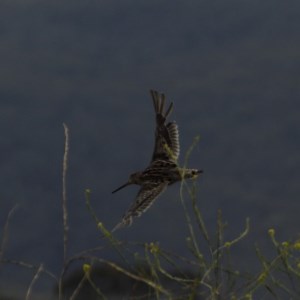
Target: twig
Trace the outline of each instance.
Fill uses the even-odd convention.
[[[67,199],[66,178],[68,165],[69,143],[69,130],[66,124],[64,123],[63,122],[65,137],[65,143],[63,161],[62,182],[62,199],[63,221],[63,270],[59,280],[59,286],[58,290],[59,290],[58,294],[59,294],[58,298],[61,299],[62,295],[62,287],[64,270],[65,270],[68,263],[67,260],[67,253],[68,231],[69,230],[68,223]]]
[[[28,263],[24,261],[20,261],[9,259],[2,259],[0,262],[0,263],[11,264],[21,267],[30,269],[34,269],[38,270],[39,268],[39,267],[30,263]],[[57,284],[57,278],[54,274],[47,270],[43,268],[41,271],[45,274],[49,276],[51,278],[55,280]]]
[[[62,184],[62,199],[63,219],[63,231],[64,229],[63,238],[63,242],[64,254],[63,256],[64,264],[66,263],[67,253],[68,232],[69,228],[68,225],[68,221],[67,200],[66,179],[66,177],[68,165],[69,143],[69,130],[66,124],[64,123],[63,122],[65,137],[65,144],[63,162]]]
[[[40,275],[43,271],[43,264],[41,264],[38,269],[29,286],[27,291],[25,300],[29,300],[30,298],[32,289],[35,283],[38,279]]]
[[[8,235],[9,223],[10,219],[17,208],[19,206],[16,204],[10,211],[8,215],[4,226],[3,233],[2,241],[0,251],[0,262],[2,259],[3,255],[6,245],[8,239]]]

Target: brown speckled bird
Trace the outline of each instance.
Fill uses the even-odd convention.
[[[112,231],[125,226],[131,225],[133,217],[138,217],[148,209],[162,192],[166,190],[167,186],[184,179],[195,178],[203,171],[196,169],[188,169],[180,168],[177,163],[180,151],[179,134],[177,125],[174,121],[166,123],[166,119],[171,112],[173,107],[173,103],[171,103],[168,109],[164,112],[165,98],[165,94],[160,94],[156,91],[150,90],[152,96],[156,117],[155,144],[151,162],[149,166],[143,171],[131,174],[128,181],[123,185],[111,193],[114,193],[127,186],[133,184],[141,185],[141,187],[134,202],[124,215],[121,222],[116,225]]]

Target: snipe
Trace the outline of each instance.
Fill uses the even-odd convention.
[[[135,200],[123,217],[121,222],[116,225],[112,231],[124,226],[131,225],[133,217],[138,217],[150,207],[154,201],[162,192],[166,190],[167,186],[184,179],[195,178],[203,171],[196,169],[184,169],[179,167],[177,163],[180,151],[179,134],[177,124],[173,121],[166,124],[166,120],[173,108],[173,103],[171,103],[167,110],[164,113],[165,98],[165,94],[160,94],[156,91],[150,90],[153,101],[156,117],[155,145],[150,165],[143,171],[131,174],[128,181],[123,185],[112,192],[114,193],[127,186],[133,184],[141,185],[141,188],[137,195]]]

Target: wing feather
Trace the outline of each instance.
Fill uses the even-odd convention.
[[[156,91],[150,90],[152,96],[156,117],[155,143],[153,154],[152,157],[152,161],[157,160],[168,160],[176,163],[180,152],[179,135],[178,128],[175,122],[169,122],[166,126],[166,118],[171,112],[173,108],[173,104],[172,102],[166,111],[164,112],[165,101],[166,99],[164,94],[160,94]]]
[[[168,183],[166,182],[162,182],[158,183],[150,183],[143,185],[138,193],[136,198],[134,202],[128,210],[124,215],[121,222],[115,226],[115,227],[112,231],[112,232],[119,228],[131,225],[132,221],[134,217],[138,217],[148,209],[154,202],[159,195],[163,192],[164,192],[167,187]]]
[[[180,153],[180,152],[179,133],[177,124],[174,122],[170,122],[172,123],[168,123],[167,127],[171,143],[170,145],[170,149],[172,150],[173,157],[175,161],[177,161]]]

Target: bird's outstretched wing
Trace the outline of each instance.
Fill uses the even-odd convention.
[[[118,229],[122,227],[131,225],[132,221],[134,217],[138,217],[148,209],[153,203],[158,196],[167,188],[168,184],[168,182],[162,182],[158,183],[152,182],[153,183],[148,183],[142,186],[134,202],[129,209],[124,215],[121,222],[116,225],[111,232],[113,232]]]
[[[166,124],[166,120],[168,116],[171,112],[173,107],[173,103],[172,102],[166,111],[164,113],[165,98],[165,94],[160,94],[156,91],[150,90],[152,96],[156,117],[155,143],[152,161],[159,159],[162,160],[169,160],[176,163],[180,152],[179,135],[177,124],[174,122],[170,122]]]

